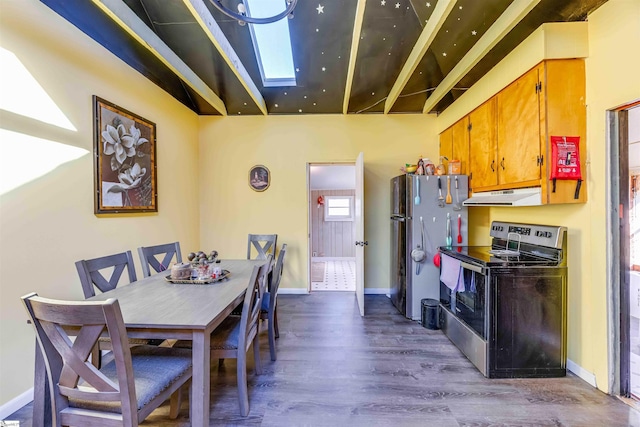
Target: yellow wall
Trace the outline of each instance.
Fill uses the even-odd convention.
[[[33,360],[35,337],[19,298],[32,290],[47,297],[77,299],[83,298],[74,263],[79,259],[95,257],[179,239],[184,247],[196,247],[198,243],[197,175],[198,127],[197,116],[38,1],[1,0],[0,47],[15,55],[77,130],[73,131],[1,110],[0,121],[2,156],[12,151],[20,139],[8,136],[7,131],[42,138],[87,150],[86,154],[0,196],[0,406],[32,387]],[[124,217],[97,218],[93,213],[93,131],[92,95],[97,95],[157,123],[159,213]],[[37,151],[13,159],[16,168],[31,168],[38,155]],[[7,78],[5,70],[0,67],[0,77]],[[133,254],[140,275],[138,256]],[[22,84],[16,79],[11,85]]]
[[[488,235],[489,221],[500,220],[562,225],[568,226],[568,258],[569,274],[568,297],[568,358],[587,371],[595,375],[597,387],[608,392],[607,272],[606,267],[607,215],[609,209],[606,128],[606,110],[640,98],[640,56],[630,53],[629,46],[640,46],[640,2],[636,0],[610,0],[589,16],[588,25],[589,52],[586,60],[587,110],[587,157],[588,203],[581,205],[568,205],[516,208],[471,208],[470,215],[477,227],[475,231],[476,241],[483,235]],[[541,28],[510,54],[476,85],[440,116],[437,124],[439,131],[445,129],[541,60],[558,54],[559,46],[547,44],[544,32],[550,29]],[[582,43],[573,41],[573,36],[580,38],[581,28],[574,28],[564,40],[577,56],[582,56]],[[554,25],[552,37],[564,34]]]
[[[365,155],[365,197],[366,279],[368,288],[388,288],[389,204],[389,178],[398,174],[398,167],[424,154],[436,159],[437,133],[479,104],[465,96],[439,117],[414,115],[232,117],[228,118],[198,117],[38,1],[2,0],[0,46],[16,55],[78,131],[70,131],[0,110],[0,131],[7,130],[51,140],[93,151],[91,96],[95,94],[143,116],[157,124],[159,213],[125,217],[98,218],[93,215],[93,177],[91,156],[87,154],[0,196],[0,402],[0,406],[32,386],[34,336],[18,297],[32,290],[51,297],[82,299],[82,295],[73,262],[77,260],[135,248],[140,245],[179,240],[184,249],[218,249],[223,257],[245,257],[247,233],[279,233],[279,242],[290,244],[284,287],[307,288],[307,235],[306,162],[353,161],[361,150]],[[512,209],[474,208],[470,234],[472,243],[482,243],[490,220],[497,219],[564,224],[569,227],[570,300],[569,313],[569,358],[596,375],[599,389],[607,390],[606,282],[605,255],[607,200],[606,175],[605,110],[640,96],[639,56],[629,54],[629,47],[640,45],[640,14],[638,0],[610,0],[589,18],[589,56],[587,60],[588,156],[589,201],[586,205]],[[264,164],[272,171],[272,186],[264,193],[253,192],[247,185],[248,168],[255,164]],[[519,74],[498,65],[486,81],[499,89]],[[537,58],[523,47],[514,52],[516,61],[533,66]],[[29,158],[15,160],[28,166]],[[477,97],[487,99],[493,92]],[[2,144],[16,142],[2,139]]]
[[[201,117],[200,121],[201,197],[201,241],[203,250],[218,249],[223,257],[246,257],[246,234],[251,233],[278,233],[278,244],[288,243],[287,263],[281,287],[305,290],[308,284],[307,201],[306,165],[310,162],[354,162],[359,152],[364,152],[365,222],[365,238],[370,243],[365,251],[365,288],[389,288],[389,180],[400,173],[398,168],[408,162],[415,163],[421,153],[434,158],[438,148],[435,130],[435,117],[418,115],[367,115],[359,116],[327,115],[309,116],[232,117],[226,118]],[[263,164],[272,172],[272,182],[267,191],[260,193],[252,191],[248,185],[248,171],[252,165]]]

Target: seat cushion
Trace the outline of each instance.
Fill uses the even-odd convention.
[[[215,349],[234,350],[238,349],[238,345],[240,333],[240,329],[241,317],[235,316],[229,316],[215,329],[211,335],[210,349]]]
[[[145,345],[131,348],[132,361],[138,410],[148,403],[166,389],[192,367],[192,358],[191,351],[187,349],[158,347]],[[100,402],[76,399],[69,399],[70,406],[80,408],[119,413],[121,412],[120,402]],[[118,383],[115,362],[111,361],[100,369],[102,373],[117,384]],[[85,390],[92,390],[86,386]]]
[[[261,311],[267,311],[268,313],[270,302],[270,292],[265,292],[263,296],[263,297],[261,305]]]

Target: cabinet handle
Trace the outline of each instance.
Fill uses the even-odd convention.
[[[495,172],[495,160],[496,159],[492,160],[491,167],[492,172]]]
[[[504,157],[503,157],[500,163],[501,166],[503,170],[505,170],[504,161],[505,160]]]

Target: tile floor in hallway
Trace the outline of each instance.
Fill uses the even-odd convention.
[[[324,260],[320,258],[317,260],[325,262],[325,270],[323,282],[312,282],[311,291],[356,291],[355,278],[355,259],[339,260]]]

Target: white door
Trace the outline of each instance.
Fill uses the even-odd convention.
[[[369,243],[364,240],[364,176],[363,152],[358,155],[356,162],[356,175],[355,198],[355,221],[356,249],[355,253],[356,257],[356,296],[361,316],[364,316],[364,248]]]

